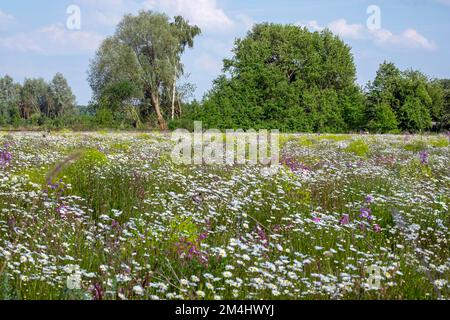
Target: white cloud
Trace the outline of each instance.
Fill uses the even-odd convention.
[[[44,50],[41,47],[37,42],[37,41],[28,35],[23,33],[8,37],[0,37],[0,48],[2,48],[13,51],[26,52],[33,52],[43,54]]]
[[[97,24],[105,26],[110,27],[117,25],[125,14],[132,13],[136,13],[139,9],[143,9],[143,4],[134,0],[77,0],[74,2],[80,6],[82,11],[83,21],[88,21]]]
[[[56,24],[44,27],[43,27],[33,32],[16,34],[8,37],[0,37],[0,48],[7,49],[12,51],[27,52],[31,52],[48,55],[57,54],[68,54],[93,53],[98,47],[103,38],[102,36],[94,32],[74,31],[67,30],[62,24]]]
[[[187,19],[192,23],[198,25],[204,32],[218,32],[222,33],[233,29],[236,23],[224,11],[215,0],[74,0],[81,8],[84,15],[89,22],[110,27],[116,25],[124,15],[129,13],[135,14],[140,10],[151,10],[165,13],[170,16],[181,15]],[[237,17],[240,23],[246,27],[251,23],[251,18],[242,15]]]
[[[316,20],[312,20],[305,23],[306,22],[299,22],[295,25],[297,25],[301,27],[305,27],[312,31],[321,31],[325,28],[321,26],[320,26],[318,22]]]
[[[359,24],[348,24],[346,20],[344,19],[337,19],[339,20],[332,21],[328,26],[329,29],[336,34],[344,38],[359,39],[363,38],[364,36],[365,28],[363,25]]]
[[[10,14],[4,12],[0,10],[0,31],[7,28],[8,25],[14,21],[14,16],[13,16]]]
[[[188,0],[147,0],[144,4],[146,9],[162,11],[170,15],[181,15],[187,19],[192,23],[197,25],[204,31],[214,32],[217,31],[222,32],[228,30],[234,26],[234,21],[227,16],[223,10],[219,8],[215,0],[194,0],[196,1]]]
[[[430,51],[436,50],[437,46],[435,42],[427,39],[424,35],[420,34],[416,29],[409,28],[398,34],[396,34],[387,29],[378,29],[370,30],[361,24],[350,24],[344,19],[339,19],[331,22],[326,26],[321,26],[318,22],[314,20],[304,23],[303,21],[296,24],[302,27],[306,27],[312,31],[320,31],[326,28],[330,29],[334,33],[343,38],[362,40],[372,40],[376,44],[380,46],[396,46],[400,47],[422,49]]]
[[[0,21],[9,20],[13,20],[14,18],[13,16],[0,10]]]
[[[312,31],[321,31],[327,28],[331,30],[334,33],[342,37],[343,38],[360,39],[364,38],[365,29],[363,25],[359,24],[350,24],[344,19],[339,19],[331,22],[326,26],[322,26],[315,20],[304,22],[299,22],[295,24],[301,27],[305,27]]]
[[[415,48],[428,50],[433,51],[437,49],[437,46],[434,41],[431,41],[414,29],[409,28],[399,34],[394,34],[390,31],[385,29],[373,30],[369,32],[373,37],[375,42],[380,45],[393,45],[410,48]]]

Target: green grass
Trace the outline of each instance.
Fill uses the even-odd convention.
[[[416,140],[412,142],[405,145],[404,148],[407,151],[417,152],[424,151],[428,149],[428,144],[424,141],[420,140]]]
[[[344,150],[346,152],[352,153],[360,157],[364,157],[365,156],[369,153],[370,149],[369,145],[363,140],[362,139],[358,139],[351,142],[349,144]]]

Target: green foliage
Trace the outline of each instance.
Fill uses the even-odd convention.
[[[433,172],[431,168],[428,165],[421,163],[419,159],[415,159],[413,160],[408,162],[407,164],[400,167],[400,177],[405,177],[419,179],[427,179],[432,176]]]
[[[417,98],[408,97],[402,106],[400,107],[398,115],[400,122],[402,125],[402,129],[412,132],[419,131],[423,131],[431,127],[431,119],[430,112],[422,102]]]
[[[195,37],[201,33],[200,29],[180,16],[170,19],[164,14],[142,10],[136,15],[126,15],[118,25],[115,34],[103,41],[90,65],[88,79],[94,94],[92,103],[86,107],[76,107],[75,97],[63,74],[57,73],[49,83],[41,78],[25,80],[22,86],[8,76],[0,78],[0,126],[29,126],[56,129],[67,127],[83,130],[97,128],[140,129],[156,125],[163,130],[181,128],[192,130],[194,120],[202,121],[205,128],[233,129],[278,129],[284,132],[326,132],[339,133],[366,130],[377,133],[422,132],[429,130],[443,131],[450,129],[450,80],[430,79],[419,71],[411,70],[401,71],[392,63],[385,62],[381,64],[374,80],[368,84],[364,93],[356,84],[356,71],[350,47],[328,30],[314,32],[292,25],[265,23],[255,25],[245,38],[236,40],[232,58],[224,60],[224,73],[215,80],[212,88],[200,102],[185,103],[195,88],[191,83],[180,85],[176,84],[185,73],[181,58],[186,49],[193,47]]]
[[[449,146],[450,144],[450,142],[448,138],[440,137],[442,138],[432,139],[431,138],[430,143],[433,147],[438,148],[444,148]]]
[[[63,179],[69,183],[73,183],[79,179],[79,172],[87,172],[90,174],[92,174],[96,167],[106,165],[108,161],[105,155],[101,152],[96,149],[87,149],[82,152],[75,162],[66,167],[60,172],[59,177]]]
[[[235,44],[234,57],[223,61],[225,74],[215,80],[213,89],[207,94],[202,107],[190,115],[195,119],[203,121],[206,127],[227,128],[256,128],[279,129],[283,131],[302,131],[306,132],[321,131],[343,132],[349,130],[357,130],[362,119],[364,98],[355,83],[355,67],[349,47],[329,31],[311,32],[296,26],[264,23],[255,26],[244,39],[238,39]]]
[[[57,117],[61,117],[66,114],[73,112],[74,107],[76,103],[75,98],[73,94],[71,89],[68,84],[67,81],[61,73],[57,73],[49,84],[48,89],[51,101],[50,100],[44,113],[47,117],[53,118]]]
[[[313,139],[306,137],[303,136],[298,139],[298,144],[303,147],[311,147],[315,144],[314,143]]]
[[[174,245],[175,243],[180,241],[182,238],[189,242],[194,243],[199,235],[199,231],[196,225],[191,217],[176,217],[170,224],[169,232],[171,241]]]
[[[16,123],[20,120],[20,113],[19,109],[20,97],[21,86],[15,83],[11,77],[7,76],[0,78],[0,125]]]
[[[417,152],[424,151],[428,149],[428,146],[426,142],[421,140],[415,140],[405,145],[404,148],[406,151]]]
[[[0,299],[5,301],[6,300],[16,300],[20,299],[20,294],[18,294],[17,290],[11,285],[11,281],[9,276],[7,274],[1,273],[0,274]]]
[[[194,38],[201,32],[197,26],[192,26],[180,16],[175,17],[172,23],[167,15],[148,11],[140,11],[136,16],[126,15],[118,25],[114,36],[107,39],[103,42],[90,66],[89,77],[89,82],[94,92],[95,99],[104,107],[127,114],[131,117],[136,127],[141,122],[141,118],[148,120],[153,111],[161,130],[167,129],[165,113],[168,113],[170,97],[173,106],[176,95],[176,80],[183,75],[183,66],[181,62],[181,57],[186,47],[192,47]],[[140,108],[140,112],[130,108],[131,104],[136,107],[136,103]]]
[[[443,116],[443,91],[439,84],[435,81],[431,81],[424,75],[417,71],[410,70],[402,72],[393,64],[385,62],[381,64],[374,81],[368,84],[366,116],[368,129],[375,132],[389,132],[398,128],[399,130],[413,132],[420,132],[430,129],[432,125],[432,121],[441,121]]]
[[[325,135],[321,135],[316,138],[319,140],[331,140],[337,142],[343,141],[351,139],[351,136],[349,135],[339,135],[327,134]]]
[[[113,152],[128,152],[130,150],[130,146],[128,144],[119,142],[114,144],[110,147]]]
[[[45,167],[41,168],[32,168],[25,170],[20,171],[15,174],[18,176],[26,176],[30,182],[41,185],[44,185],[46,182],[45,178],[48,171],[48,167]]]
[[[362,139],[358,139],[351,142],[350,143],[344,150],[344,151],[352,153],[358,156],[362,157],[366,156],[370,149],[369,145],[363,140]]]
[[[440,128],[450,130],[450,79],[444,79],[439,81],[436,81],[438,86],[439,85],[443,91],[443,102],[442,111],[440,119]]]
[[[11,77],[7,76],[0,78],[0,125],[5,125],[10,124],[16,126],[22,125],[45,126],[53,122],[55,126],[68,125],[62,119],[74,114],[75,108],[75,98],[66,80],[62,74],[57,73],[49,83],[45,82],[42,78],[34,79],[25,79],[23,85],[14,83]]]
[[[112,111],[106,108],[102,108],[98,110],[95,116],[95,120],[98,126],[101,127],[109,127],[113,122],[113,116]]]
[[[384,133],[395,131],[398,127],[398,122],[395,114],[389,104],[385,103],[383,103],[372,106],[370,110],[368,110],[368,118],[369,120],[367,125],[368,129],[373,132]]]

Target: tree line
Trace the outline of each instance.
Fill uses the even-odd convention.
[[[381,64],[374,80],[362,88],[356,84],[356,69],[350,47],[328,30],[313,32],[296,26],[265,23],[254,26],[244,39],[236,39],[233,58],[224,60],[223,74],[215,80],[213,87],[201,102],[195,102],[190,105],[188,116],[174,124],[180,127],[188,127],[193,120],[202,120],[205,127],[222,128],[259,128],[278,129],[289,132],[357,132],[364,130],[380,133],[397,132],[418,132],[449,129],[450,120],[449,95],[450,91],[449,80],[430,79],[419,71],[411,70],[400,71],[393,63],[385,62]]]
[[[71,89],[67,81],[61,73],[57,73],[50,82],[46,82],[43,78],[30,79],[25,79],[23,84],[16,83],[12,78],[7,75],[0,79],[0,125],[4,125],[9,124],[18,126],[21,125],[43,125],[56,119],[60,119],[74,113],[76,101]]]
[[[57,124],[61,126],[140,128],[156,127],[162,130],[181,128],[192,129],[193,121],[203,121],[204,127],[227,129],[268,128],[289,132],[355,132],[363,130],[382,133],[393,132],[421,132],[431,130],[448,130],[450,125],[450,80],[431,79],[417,70],[399,70],[393,63],[385,62],[381,64],[374,80],[362,88],[356,84],[356,69],[350,47],[330,31],[313,32],[299,26],[264,23],[255,25],[244,38],[235,40],[232,59],[224,59],[223,73],[213,82],[212,89],[199,101],[188,101],[196,87],[192,84],[180,81],[184,74],[184,66],[181,58],[186,49],[194,47],[194,39],[201,34],[201,29],[178,15],[172,19],[165,14],[142,10],[138,15],[126,15],[118,25],[114,34],[103,42],[89,65],[88,80],[93,92],[92,102],[87,107],[77,107],[71,90],[63,76],[59,73],[48,83],[41,79],[26,79],[22,85],[16,83],[8,76],[0,79],[0,124]]]

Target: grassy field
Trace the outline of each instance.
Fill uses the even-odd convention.
[[[0,299],[431,299],[450,299],[450,218],[448,209],[450,197],[450,149],[448,136],[332,135],[287,135],[282,137],[282,164],[277,167],[249,166],[182,166],[171,163],[170,154],[173,146],[169,136],[156,133],[78,133],[66,132],[47,134],[37,133],[0,133]]]

